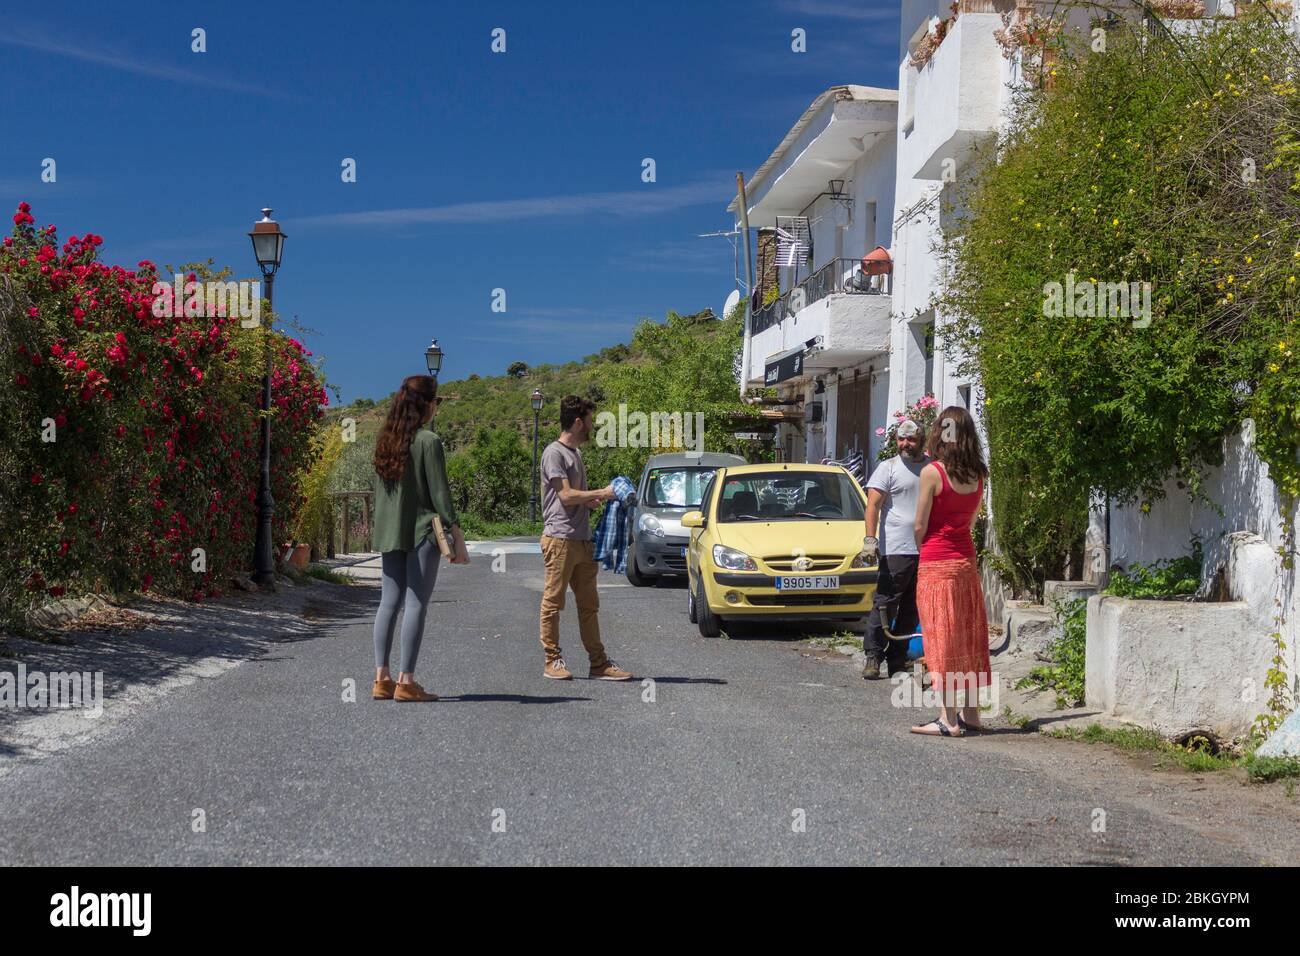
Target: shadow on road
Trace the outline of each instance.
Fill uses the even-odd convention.
[[[277,646],[319,637],[327,627],[366,616],[356,602],[357,593],[344,585],[318,584],[295,588],[283,587],[277,594],[233,594],[215,601],[198,603],[142,596],[126,606],[145,617],[138,628],[66,629],[41,639],[14,637],[7,640],[9,655],[0,659],[0,669],[17,675],[18,665],[23,663],[28,673],[102,672],[104,699],[110,700],[133,684],[159,683],[207,659],[230,661],[283,658]],[[6,729],[17,721],[49,711],[0,708],[0,754],[10,756],[16,753],[3,739]]]
[[[572,702],[589,702],[591,698],[576,696],[536,696],[516,694],[466,694],[451,696],[441,696],[439,702],[510,702],[524,704],[550,704]]]
[[[657,683],[674,684],[699,684],[726,685],[728,681],[717,678],[700,678],[682,677],[663,676],[649,678]]]

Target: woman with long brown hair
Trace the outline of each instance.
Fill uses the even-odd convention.
[[[940,694],[941,708],[939,719],[910,728],[913,733],[937,736],[958,736],[981,729],[978,704],[979,688],[991,684],[987,618],[970,527],[981,502],[988,473],[974,421],[964,407],[945,407],[928,431],[927,452],[932,461],[921,472],[914,530],[919,550],[916,598],[922,630],[925,662],[934,690]],[[957,692],[965,692],[963,707],[957,708]]]
[[[428,605],[436,579],[441,553],[434,539],[432,521],[437,514],[455,542],[452,563],[470,563],[447,481],[443,445],[431,426],[437,403],[437,380],[428,375],[406,377],[392,402],[385,422],[377,439],[374,457],[374,548],[382,553],[382,593],[374,625],[376,675],[372,698],[402,701],[431,701],[439,699],[414,681],[413,674],[422,639]],[[401,661],[398,681],[392,681],[389,662],[399,602],[405,597],[401,633]]]

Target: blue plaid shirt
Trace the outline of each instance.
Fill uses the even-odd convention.
[[[606,505],[595,530],[593,540],[594,558],[601,563],[602,569],[623,572],[626,567],[627,536],[626,531],[627,519],[627,499],[636,492],[633,483],[624,476],[616,476],[611,483],[616,497]]]

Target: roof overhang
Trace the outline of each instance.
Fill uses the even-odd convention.
[[[819,193],[827,191],[829,180],[839,178],[881,137],[895,131],[897,122],[898,90],[849,85],[833,87],[818,96],[786,135],[776,149],[746,184],[750,226],[758,227],[773,225],[777,215],[799,215]],[[729,212],[739,216],[738,196],[727,207]]]

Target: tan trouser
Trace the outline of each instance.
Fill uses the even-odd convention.
[[[596,582],[598,568],[593,556],[592,540],[571,540],[543,535],[540,539],[545,571],[540,617],[540,639],[547,662],[561,657],[559,638],[559,617],[565,603],[565,588],[572,587],[577,607],[581,639],[593,666],[603,665],[608,659],[601,641],[598,620],[599,603]]]

